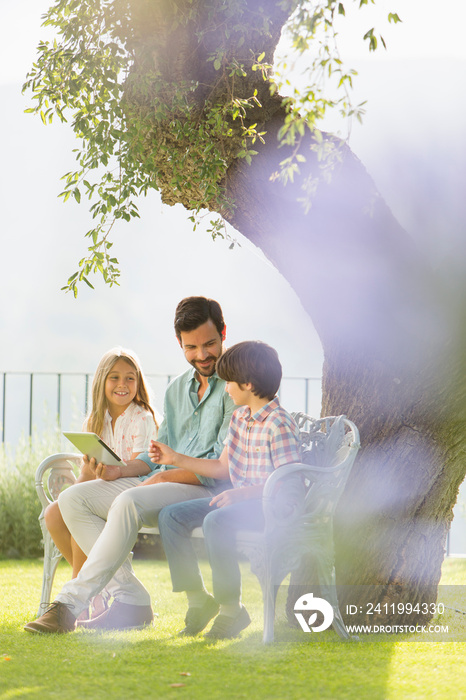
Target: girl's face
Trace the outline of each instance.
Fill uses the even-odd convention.
[[[110,413],[121,414],[125,409],[134,399],[137,393],[137,374],[132,365],[122,358],[119,358],[107,376],[105,383],[105,396],[107,400]]]

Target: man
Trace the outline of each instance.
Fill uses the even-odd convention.
[[[211,496],[225,488],[225,482],[200,476],[183,469],[153,465],[147,453],[121,467],[92,463],[97,479],[74,485],[60,494],[58,502],[63,519],[75,540],[88,557],[77,578],[68,582],[45,613],[36,620],[27,624],[25,630],[38,633],[51,633],[73,631],[77,618],[92,597],[105,587],[115,600],[110,608],[95,619],[82,623],[85,627],[95,629],[122,629],[140,627],[150,623],[153,618],[149,593],[135,575],[130,562],[130,553],[141,527],[156,525],[159,512],[164,506],[196,498]],[[191,369],[175,379],[167,388],[164,404],[164,418],[159,433],[159,439],[174,449],[194,457],[217,458],[222,451],[234,404],[225,391],[225,382],[215,374],[216,362],[222,353],[226,329],[219,303],[203,297],[190,297],[181,301],[175,312],[175,333]]]

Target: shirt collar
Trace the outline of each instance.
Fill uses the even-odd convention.
[[[278,397],[273,397],[275,398],[267,403],[258,411],[251,416],[250,408],[246,406],[243,407],[243,417],[247,420],[251,419],[259,422],[263,422],[272,411],[280,407],[280,405]]]
[[[200,383],[196,376],[197,372],[197,370],[193,367],[191,367],[188,371],[186,377],[186,383],[191,383],[195,381],[199,384]],[[207,378],[210,385],[211,381],[215,382],[220,379],[215,371],[214,374]]]
[[[133,400],[117,418],[115,422],[116,423],[119,419],[124,417],[126,415],[131,413],[135,410],[136,405]],[[112,419],[108,409],[106,409],[106,411],[104,421],[107,423],[111,423]]]

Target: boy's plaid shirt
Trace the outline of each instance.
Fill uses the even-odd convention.
[[[242,406],[234,411],[225,443],[227,448],[230,478],[234,488],[245,486],[264,484],[269,474],[278,467],[288,464],[301,461],[301,453],[298,427],[290,415],[280,405],[277,397],[251,416],[250,407]]]

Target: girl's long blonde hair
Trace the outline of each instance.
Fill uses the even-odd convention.
[[[132,366],[137,375],[137,391],[134,402],[151,413],[157,427],[157,422],[152,408],[150,404],[149,393],[139,360],[133,351],[119,347],[115,347],[104,354],[100,361],[94,376],[92,384],[92,404],[91,409],[88,415],[86,427],[88,432],[93,432],[100,436],[103,430],[105,414],[108,407],[107,400],[105,394],[105,383],[108,376],[116,362],[120,359],[122,359]]]

